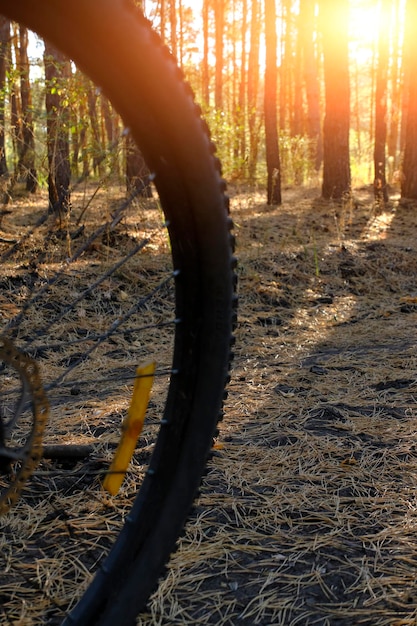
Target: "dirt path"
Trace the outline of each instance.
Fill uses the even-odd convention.
[[[317,191],[285,192],[283,207],[268,209],[256,195],[237,194],[231,203],[239,242],[241,303],[234,372],[221,434],[198,506],[164,581],[150,603],[149,612],[137,621],[143,626],[180,624],[253,625],[340,625],[399,626],[417,623],[417,497],[416,400],[417,389],[416,334],[417,308],[417,212],[410,207],[392,206],[384,212],[374,211],[368,190],[358,191],[358,202],[342,209],[316,201]]]

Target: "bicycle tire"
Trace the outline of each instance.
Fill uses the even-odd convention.
[[[86,592],[64,621],[65,625],[130,624],[143,607],[154,589],[175,546],[198,490],[221,413],[229,374],[230,352],[236,309],[232,226],[219,164],[205,124],[190,89],[169,53],[140,11],[128,0],[47,0],[34,4],[29,0],[0,0],[0,11],[12,19],[22,23],[49,40],[71,58],[108,96],[135,138],[152,173],[168,225],[175,276],[175,302],[177,323],[175,329],[173,364],[166,403],[156,444],[145,477],[121,532]]]

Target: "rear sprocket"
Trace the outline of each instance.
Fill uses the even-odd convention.
[[[0,515],[8,512],[18,499],[28,480],[37,466],[42,456],[42,439],[49,412],[49,405],[41,381],[37,364],[31,357],[17,349],[12,341],[5,337],[0,337],[0,377],[4,377],[0,394],[1,402],[0,427]],[[18,380],[16,385],[16,375]]]

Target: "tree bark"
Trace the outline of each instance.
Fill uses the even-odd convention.
[[[304,80],[306,91],[307,113],[307,133],[311,143],[310,153],[316,172],[320,169],[323,155],[320,108],[320,87],[318,71],[318,60],[317,47],[315,42],[317,33],[315,14],[316,3],[312,0],[300,0],[300,35],[302,43]]]
[[[400,53],[399,38],[400,0],[395,0],[394,18],[394,22],[392,30],[393,34],[390,73],[391,93],[389,119],[389,127],[387,145],[388,143],[389,167],[390,173],[389,182],[392,182],[392,177],[398,166],[398,149],[399,127],[401,104],[401,94],[399,65]]]
[[[89,80],[87,83],[87,99],[88,113],[90,121],[91,135],[92,164],[94,173],[100,176],[104,174],[102,167],[105,152],[102,145],[101,140],[98,114],[97,109],[98,93],[96,87]]]
[[[10,126],[13,150],[13,171],[12,186],[18,178],[18,165],[22,142],[21,121],[20,91],[17,82],[17,71],[10,73],[9,79],[10,89]],[[9,52],[9,67],[13,68],[12,51],[12,47],[15,54],[16,71],[19,66],[19,51],[17,25],[12,22],[11,27],[11,46]]]
[[[259,68],[260,38],[261,25],[259,0],[252,0],[250,38],[250,47],[248,59],[247,86],[247,100],[248,116],[249,138],[249,151],[248,174],[250,182],[255,182],[259,147],[259,133],[261,121],[261,116],[258,112]]]
[[[128,193],[138,195],[142,197],[149,198],[153,197],[148,168],[140,151],[129,133],[126,137],[126,185]]]
[[[170,36],[171,52],[176,59],[178,55],[177,34],[177,21],[176,4],[175,0],[170,0]]]
[[[33,118],[33,110],[29,75],[28,42],[28,32],[26,27],[19,25],[19,59],[20,89],[22,113],[22,141],[18,164],[18,173],[23,176],[26,181],[26,190],[32,193],[36,192],[38,184],[37,181],[37,174],[35,166],[35,148]]]
[[[246,105],[247,57],[246,45],[247,19],[247,0],[232,0],[232,47],[233,69],[233,91],[232,114],[234,131],[233,148],[233,156],[234,168],[233,177],[242,179],[245,175],[246,163]],[[241,22],[239,25],[240,11],[241,13]]]
[[[350,192],[351,182],[349,154],[350,98],[348,60],[348,28],[349,6],[348,0],[320,0],[320,15],[323,46],[326,109],[323,130],[323,175],[322,194],[324,198],[339,200]]]
[[[302,20],[303,16],[301,12],[301,4],[300,9],[296,23],[297,28],[294,54],[293,58],[294,72],[294,96],[292,110],[293,113],[291,119],[291,135],[295,137],[304,135],[304,113],[303,82],[302,78],[303,56],[303,29]]]
[[[275,0],[265,0],[265,43],[266,53],[265,76],[264,107],[267,175],[267,205],[281,205],[281,171],[278,139],[277,100],[277,43],[276,20],[276,9]]]
[[[388,200],[388,196],[386,180],[386,152],[387,130],[387,88],[389,57],[389,29],[388,20],[390,5],[390,0],[382,0],[380,7],[380,23],[378,43],[378,54],[376,76],[375,109],[374,164],[374,196],[376,201],[386,203]]]
[[[292,38],[292,27],[291,23],[292,15],[292,0],[282,0],[281,4],[282,16],[280,22],[281,26],[280,57],[281,55],[279,71],[280,82],[279,95],[279,126],[281,131],[286,132],[292,126],[293,110],[292,67],[293,61]]]
[[[47,146],[49,173],[48,178],[49,202],[49,210],[61,217],[67,214],[70,209],[70,184],[71,172],[69,150],[69,123],[70,119],[69,108],[64,99],[65,86],[70,76],[70,64],[67,58],[52,45],[45,41],[44,61],[45,69],[47,128]]]
[[[160,34],[163,41],[165,41],[166,19],[166,0],[160,0]]]
[[[408,100],[406,124],[404,157],[403,164],[401,196],[406,198],[417,199],[417,84],[416,80],[412,79],[408,81]],[[404,71],[407,76],[411,78],[416,77],[417,67],[417,56],[415,53],[415,47],[417,32],[417,7],[414,0],[407,0],[406,7],[405,32],[404,37]]]
[[[223,108],[223,79],[224,57],[224,28],[225,24],[224,7],[224,0],[214,0],[215,33],[215,106],[216,110],[221,111]]]
[[[6,74],[9,56],[10,38],[10,20],[0,15],[0,176],[5,178],[8,174],[8,170],[6,158],[5,143],[5,134],[4,130],[5,126],[6,86]]]
[[[208,109],[210,104],[210,84],[209,61],[208,59],[209,55],[209,0],[203,0],[202,8],[203,30],[203,48],[202,71],[202,102],[205,108]]]

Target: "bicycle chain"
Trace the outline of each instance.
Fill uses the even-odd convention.
[[[0,337],[0,360],[15,369],[20,377],[23,387],[28,389],[32,402],[33,423],[31,432],[22,448],[23,454],[20,460],[22,464],[6,491],[0,495],[0,515],[7,513],[17,501],[26,483],[37,466],[42,456],[42,439],[49,412],[49,405],[41,381],[37,364],[32,358],[18,350],[8,338]]]

